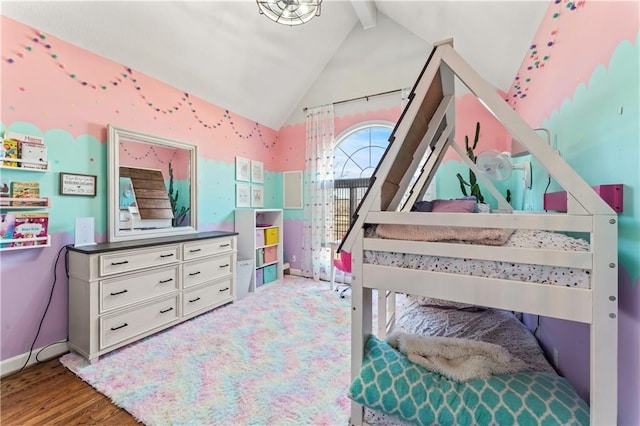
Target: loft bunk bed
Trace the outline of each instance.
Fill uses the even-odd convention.
[[[374,173],[367,191],[356,211],[350,228],[337,251],[344,250],[352,254],[352,351],[351,372],[354,382],[361,377],[364,361],[370,366],[369,351],[372,338],[373,290],[377,290],[378,340],[394,328],[395,319],[395,294],[399,293],[581,322],[590,325],[590,397],[588,422],[594,425],[615,424],[617,411],[617,215],[570,166],[537,135],[534,131],[454,49],[452,40],[446,40],[435,45],[411,92],[409,101],[393,131],[388,148]],[[457,77],[473,93],[567,192],[567,213],[516,212],[474,164],[455,140],[455,103],[454,82]],[[491,213],[417,213],[410,210],[424,195],[448,147],[453,148],[497,199],[498,208]],[[584,236],[589,243],[580,250],[561,249],[554,245],[548,247],[466,244],[450,241],[412,241],[393,237],[379,238],[370,230],[380,225],[406,227],[411,235],[415,229],[455,229],[473,233],[479,229],[502,230],[510,235],[522,230],[560,235],[567,233]],[[405,256],[422,256],[524,265],[538,265],[558,270],[583,271],[587,284],[580,286],[550,285],[526,279],[463,274],[442,270],[417,269],[419,258],[406,265],[393,261],[382,264],[374,260],[391,253]],[[363,425],[364,402],[352,397],[351,425]],[[402,401],[401,386],[393,391],[396,398]],[[388,380],[383,387],[393,386]]]

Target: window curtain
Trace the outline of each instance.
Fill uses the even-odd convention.
[[[301,261],[301,268],[303,276],[312,278],[316,281],[322,279],[328,280],[331,274],[330,243],[333,239],[334,189],[333,171],[334,163],[333,149],[334,141],[334,114],[333,105],[308,108],[306,120],[306,152],[304,188],[304,216]]]

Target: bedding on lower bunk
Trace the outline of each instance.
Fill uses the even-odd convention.
[[[545,358],[535,338],[511,312],[493,309],[463,306],[425,298],[412,298],[413,302],[400,312],[396,327],[396,331],[421,336],[436,336],[475,340],[499,345],[524,364],[521,371],[509,374],[492,375],[487,379],[476,379],[465,381],[452,380],[411,362],[408,357],[387,343],[371,335],[367,341],[361,371],[350,387],[349,397],[365,406],[365,421],[372,425],[446,425],[463,424],[486,425],[589,424],[589,408],[565,379],[557,375]]]
[[[588,270],[544,265],[522,264],[509,262],[468,259],[401,253],[364,250],[364,263],[398,267],[503,279],[527,282],[585,288],[590,288],[590,274]],[[519,229],[514,231],[475,233],[484,240],[491,239],[498,241],[505,239],[505,243],[497,244],[506,247],[534,248],[578,252],[587,252],[591,249],[587,241],[556,233],[538,230]],[[408,225],[384,225],[381,233],[376,229],[383,225],[377,225],[367,228],[365,236],[370,237],[408,239],[407,230],[402,228]],[[452,234],[451,232],[441,229],[436,231],[440,237]],[[452,241],[448,238],[434,238],[421,241]],[[474,243],[467,240],[454,240],[458,242]],[[400,227],[398,231],[389,230],[395,227]]]

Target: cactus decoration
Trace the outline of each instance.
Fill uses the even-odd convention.
[[[173,184],[174,176],[173,172],[172,163],[170,162],[168,163],[169,177],[169,187],[168,194],[170,202],[174,217],[172,221],[172,226],[182,226],[190,209],[189,207],[181,206],[178,212],[178,204],[179,190],[176,190],[174,196],[174,191]]]
[[[475,196],[478,203],[484,203],[484,198],[481,192],[475,173],[469,168],[469,182],[465,181],[460,172],[456,175],[459,181],[461,191],[464,196]],[[473,144],[471,147],[469,144],[469,138],[465,134],[465,146],[467,154],[471,161],[475,164],[476,162],[476,158],[474,151],[478,143],[480,128],[480,122],[477,122]],[[466,190],[468,186],[469,190]]]

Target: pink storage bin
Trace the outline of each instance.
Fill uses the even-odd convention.
[[[264,263],[269,263],[278,261],[277,256],[277,246],[271,246],[269,247],[265,247],[264,250]]]
[[[261,230],[256,230],[256,245],[257,247],[264,246],[265,244],[265,235],[264,230],[260,229]]]

